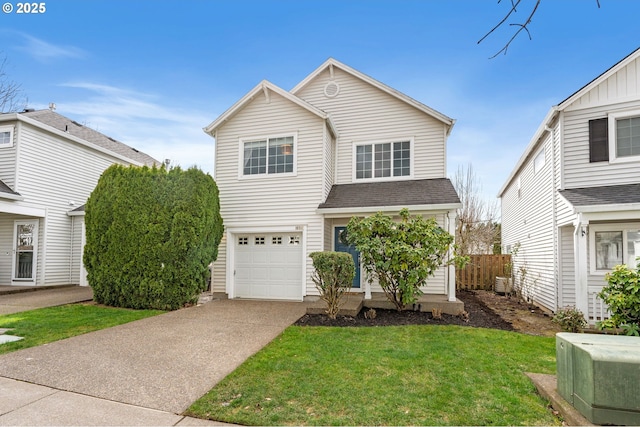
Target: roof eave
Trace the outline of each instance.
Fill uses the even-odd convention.
[[[324,208],[318,207],[315,212],[326,217],[341,217],[358,215],[373,214],[380,212],[387,214],[396,214],[402,209],[406,208],[412,213],[422,212],[420,213],[428,212],[435,213],[455,210],[461,207],[462,203],[450,203],[446,204],[426,204],[410,205],[388,206],[374,206],[354,207],[332,208]]]
[[[24,201],[24,197],[22,195],[18,194],[8,193],[4,192],[0,192],[0,198],[5,199],[17,201]]]
[[[586,205],[582,205],[574,206],[574,211],[577,213],[591,213],[610,212],[633,211],[640,211],[640,203],[620,203],[616,204],[606,204]]]
[[[325,69],[331,65],[337,67],[350,74],[362,80],[400,100],[429,115],[442,122],[448,126],[447,136],[449,134],[455,122],[455,120],[398,91],[375,79],[338,61],[333,58],[329,58],[321,65],[293,88],[290,92],[295,95],[298,92]]]
[[[291,93],[286,91],[266,80],[263,80],[232,106],[210,124],[203,129],[205,133],[214,136],[215,131],[224,123],[233,117],[260,93],[266,90],[272,91],[314,114],[324,120],[328,119],[328,115],[321,110],[315,107]]]

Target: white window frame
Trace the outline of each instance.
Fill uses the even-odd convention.
[[[288,133],[278,134],[265,136],[247,137],[239,138],[238,157],[238,179],[243,180],[285,177],[297,176],[298,139],[297,132],[292,132]],[[268,173],[268,166],[268,144],[270,139],[284,138],[287,137],[293,137],[293,168],[292,172],[274,173]],[[265,173],[246,175],[244,173],[244,147],[245,143],[254,142],[259,141],[267,141],[267,161]]]
[[[622,232],[623,244],[623,253],[622,260],[623,264],[628,264],[630,260],[628,260],[628,239],[627,232],[630,231],[640,230],[640,223],[634,223],[597,224],[591,224],[589,227],[589,248],[590,274],[603,276],[607,273],[612,271],[612,269],[602,269],[598,270],[596,267],[596,249],[595,236],[596,232]]]
[[[534,175],[535,175],[543,169],[545,165],[546,161],[546,156],[545,149],[543,146],[539,153],[535,156],[533,164],[534,164]]]
[[[9,143],[0,143],[0,148],[8,148],[13,147],[14,143],[14,126],[10,125],[12,126],[0,126],[0,133],[10,132],[9,133]]]
[[[367,141],[358,141],[352,143],[352,182],[374,182],[412,179],[414,176],[414,160],[415,154],[413,137],[406,137],[404,138],[393,138],[381,140]],[[393,144],[399,142],[407,142],[408,140],[410,147],[409,156],[410,154],[410,174],[402,176],[393,176],[393,157],[391,159],[391,176],[385,177],[374,177],[374,167],[373,162],[376,161],[372,158],[372,178],[356,178],[356,169],[357,147],[364,146],[372,146],[372,157],[375,151],[375,145],[382,144],[391,144],[391,151],[393,156]]]
[[[608,134],[609,156],[609,163],[617,163],[640,162],[640,155],[617,157],[617,120],[621,119],[640,118],[640,110],[631,110],[627,111],[608,113]]]

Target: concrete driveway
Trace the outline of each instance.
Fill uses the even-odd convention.
[[[76,286],[52,288],[15,293],[4,293],[6,292],[12,292],[11,286],[2,286],[0,290],[0,315],[9,314],[40,308],[55,306],[84,301],[89,301],[93,299],[93,295],[92,288]]]
[[[0,356],[0,376],[60,390],[146,408],[179,414],[247,359],[276,337],[287,327],[305,313],[306,304],[293,302],[218,300],[200,306],[184,309],[37,347],[27,349]]]

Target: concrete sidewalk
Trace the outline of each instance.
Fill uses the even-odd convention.
[[[42,423],[62,425],[92,424],[96,425],[119,424],[118,418],[93,421],[85,420],[90,407],[80,401],[89,397],[102,399],[121,404],[174,414],[180,414],[244,361],[259,350],[305,313],[305,303],[260,301],[217,300],[200,306],[180,310],[107,329],[0,356],[0,376],[43,386],[45,395],[51,389],[57,391],[45,399],[65,399],[82,420],[77,422],[73,416],[64,420],[49,417]],[[27,423],[19,408],[0,416],[0,425]],[[169,425],[158,421],[150,424]],[[126,423],[133,424],[133,418]]]
[[[93,295],[92,288],[88,287],[72,286],[66,286],[57,288],[38,289],[30,288],[22,289],[24,292],[10,293],[0,292],[0,315],[7,314],[11,314],[24,311],[85,301],[89,301],[93,299]],[[14,292],[14,289],[8,289],[7,292]],[[3,289],[12,288],[4,285]]]

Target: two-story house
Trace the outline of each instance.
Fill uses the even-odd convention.
[[[50,110],[25,110],[24,112],[0,114],[0,285],[33,286],[79,284],[86,285],[86,274],[83,270],[82,257],[84,242],[84,205],[103,171],[112,164],[137,165],[159,164],[154,158]]]
[[[640,49],[638,49],[560,103],[549,111],[499,193],[502,210],[502,243],[509,249],[520,245],[515,260],[516,285],[523,283],[523,293],[537,304],[553,311],[568,305],[576,305],[591,323],[607,315],[596,295],[606,283],[604,277],[616,264],[626,264],[634,268],[640,252]]]
[[[358,266],[352,291],[365,293],[367,299],[381,288],[370,285],[362,274],[356,250],[342,244],[339,238],[351,216],[365,216],[379,212],[397,215],[401,208],[409,208],[411,213],[435,217],[441,226],[453,234],[459,199],[451,183],[446,177],[446,141],[454,124],[454,120],[348,66],[330,58],[289,92],[267,81],[261,82],[204,130],[215,138],[215,179],[220,191],[221,212],[225,225],[225,233],[213,271],[213,292],[225,292],[231,298],[283,299],[300,300],[318,293],[311,279],[313,268],[309,253],[316,251],[338,250],[351,253]],[[443,267],[428,283],[424,291],[429,294],[445,295],[449,301],[455,301],[455,274],[453,267]]]

